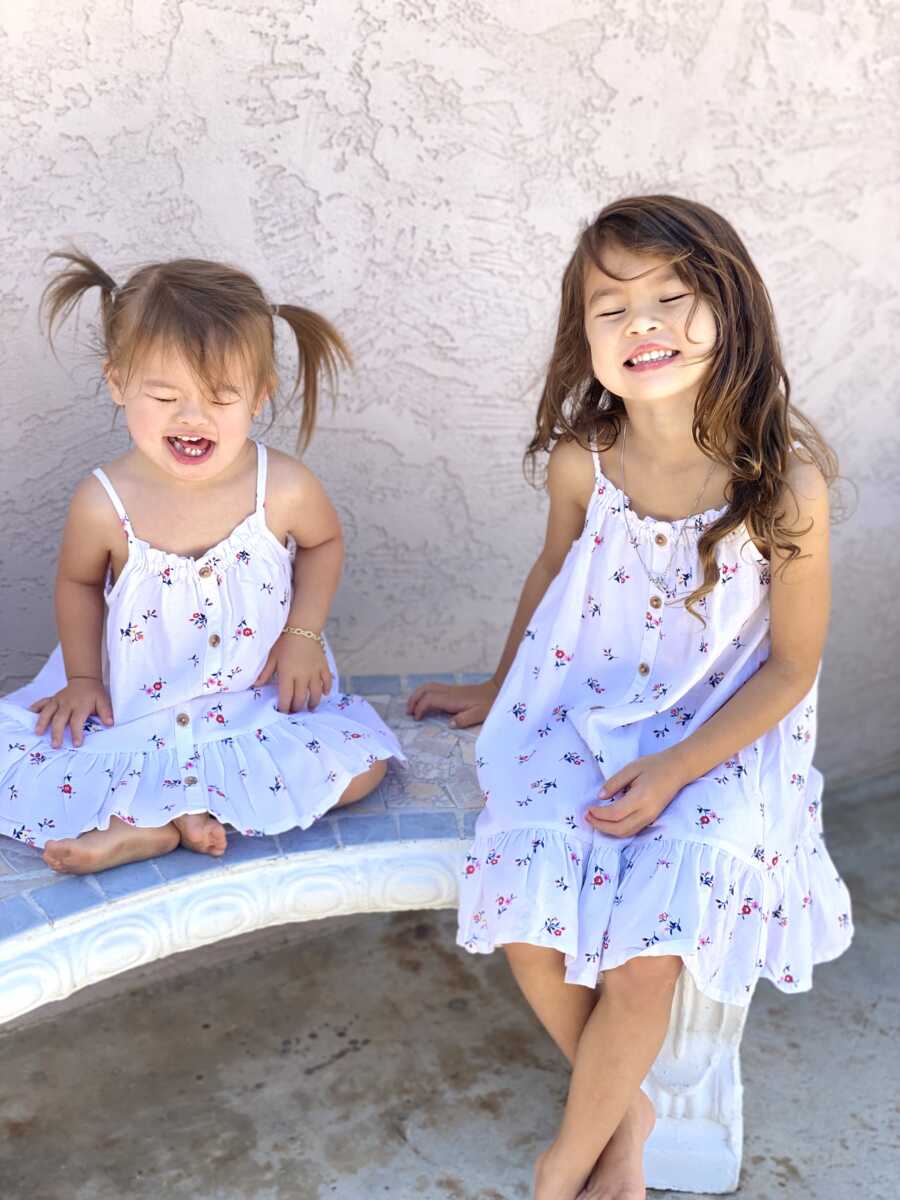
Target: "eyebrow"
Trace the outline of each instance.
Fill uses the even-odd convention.
[[[593,306],[597,302],[607,297],[619,294],[622,289],[621,287],[611,289],[605,288],[595,289],[588,301],[588,307]],[[677,279],[680,283],[680,278],[674,269],[670,269],[656,281],[659,286],[663,286]],[[632,281],[623,281],[623,283]]]

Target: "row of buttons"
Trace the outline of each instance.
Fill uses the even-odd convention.
[[[659,595],[654,595],[649,598],[649,604],[652,609],[657,610],[662,607],[662,599]],[[656,545],[661,547],[666,545],[668,541],[667,535],[657,531],[654,538]],[[641,662],[638,667],[638,672],[641,677],[646,677],[651,671],[650,665],[646,662]]]

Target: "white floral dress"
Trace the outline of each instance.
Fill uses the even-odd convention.
[[[715,1000],[746,1006],[761,974],[788,992],[810,989],[813,964],[840,956],[852,938],[850,899],[823,842],[821,818],[822,775],[813,765],[818,677],[808,694],[777,726],[679,791],[654,823],[630,839],[615,839],[594,830],[583,820],[605,779],[635,759],[665,749],[693,732],[732,696],[769,656],[769,567],[742,526],[716,545],[720,579],[701,604],[706,628],[679,603],[666,604],[698,585],[698,536],[726,510],[716,508],[675,523],[634,516],[628,498],[605,477],[594,447],[595,485],[583,529],[536,611],[476,743],[476,766],[485,801],[461,885],[458,941],[472,952],[489,952],[502,943],[524,942],[564,951],[567,982],[594,987],[599,973],[638,955],[678,954],[700,990]],[[669,569],[664,593],[647,579],[634,545],[653,575]]]
[[[27,710],[32,701],[55,692],[67,682],[59,646],[33,682],[0,700],[0,833],[31,845],[108,827],[112,815],[137,826],[157,827],[182,814],[208,811],[246,835],[274,834],[295,826],[306,827],[335,804],[351,779],[379,760],[393,756],[406,762],[395,735],[361,696],[342,693],[332,651],[326,650],[334,685],[315,710],[288,714],[277,711],[277,682],[252,687],[286,621],[292,594],[293,539],[286,548],[265,523],[266,448],[257,444],[257,508],[222,541],[197,559],[161,551],[136,536],[116,490],[99,467],[95,472],[118,513],[128,545],[128,558],[115,584],[106,590],[105,669],[116,724],[107,728],[94,716],[86,722],[83,746],[75,749],[67,732],[62,748],[52,749],[49,734],[35,735],[37,715]]]

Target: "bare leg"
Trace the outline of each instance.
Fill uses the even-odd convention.
[[[513,975],[530,1006],[570,1064],[574,1062],[581,1035],[598,999],[597,990],[565,983],[564,957],[558,950],[515,942],[504,947]],[[643,1178],[643,1149],[655,1122],[655,1115],[650,1098],[638,1088],[625,1115],[600,1156],[581,1200],[643,1200],[645,1193]]]
[[[108,829],[89,831],[76,838],[47,841],[42,858],[54,870],[61,873],[88,874],[129,862],[142,860],[170,852],[179,844],[178,832],[172,824],[151,828],[133,826],[113,816]]]
[[[596,1162],[613,1137],[659,1051],[668,1028],[673,994],[683,964],[678,956],[637,957],[605,973],[600,996],[586,1024],[577,1048],[565,1113],[557,1138],[538,1160],[535,1172],[535,1200],[574,1200],[580,1194]],[[628,1191],[612,1192],[607,1189],[605,1195],[627,1197]]]
[[[364,772],[354,777],[347,786],[340,799],[335,807],[346,806],[362,799],[372,791],[380,783],[387,771],[387,760],[378,760]]]

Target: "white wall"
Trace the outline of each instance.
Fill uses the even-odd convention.
[[[141,261],[187,254],[231,259],[256,273],[274,300],[305,301],[336,320],[356,354],[356,373],[345,376],[334,416],[327,409],[308,461],[323,476],[345,522],[350,559],[329,630],[343,669],[362,673],[492,669],[543,528],[544,498],[526,485],[519,468],[555,320],[559,277],[581,222],[617,195],[665,188],[717,206],[742,231],[773,293],[797,400],[821,425],[860,491],[855,513],[834,535],[835,610],[823,677],[819,762],[836,780],[890,766],[898,743],[897,635],[898,385],[897,61],[900,8],[867,0],[576,3],[452,0],[326,2],[5,0],[2,6],[2,322],[0,374],[3,427],[1,679],[6,686],[33,675],[54,640],[50,588],[61,523],[72,486],[90,467],[126,448],[89,357],[64,335],[57,365],[36,327],[45,252],[72,237],[118,277]],[[283,418],[269,440],[288,449],[295,427]]]

